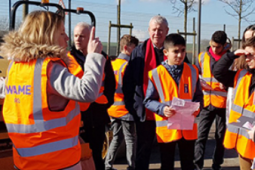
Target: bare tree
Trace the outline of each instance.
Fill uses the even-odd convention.
[[[178,12],[178,16],[182,15],[183,13],[184,15],[184,32],[187,33],[187,13],[193,11],[195,11],[195,8],[194,10],[193,5],[198,1],[194,0],[170,0],[170,1],[173,5],[174,12]],[[184,5],[184,8],[181,7],[177,7],[178,4],[180,6]],[[185,40],[187,40],[187,35],[185,35]]]
[[[241,24],[242,20],[243,19],[249,22],[251,20],[248,20],[248,16],[254,12],[255,8],[253,5],[254,0],[218,0],[228,5],[234,12],[232,13],[228,12],[225,8],[226,13],[238,19],[238,39],[240,39]],[[240,42],[239,40],[238,45],[240,48]]]

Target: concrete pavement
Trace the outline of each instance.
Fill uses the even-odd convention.
[[[215,144],[214,138],[215,128],[213,123],[213,127],[211,129],[208,139],[206,148],[204,166],[204,170],[210,170],[212,163],[212,157],[213,151]],[[237,154],[234,150],[225,150],[224,163],[222,166],[222,169],[227,170],[239,170],[239,162]],[[15,170],[13,167],[12,152],[9,148],[9,150],[1,151],[1,146],[0,149],[0,170]],[[160,168],[160,163],[159,150],[157,144],[153,147],[150,163],[150,170],[159,170]],[[127,166],[127,163],[124,155],[116,160],[114,165],[114,169],[115,168],[119,170],[126,170]],[[177,148],[175,158],[176,158],[175,162],[175,166],[176,170],[180,170],[180,163],[178,150]]]
[[[215,124],[213,124],[209,134],[208,140],[206,146],[205,155],[204,166],[204,170],[211,170],[212,162],[212,157],[214,150],[215,142],[214,138],[215,128]],[[225,150],[224,158],[224,162],[222,166],[222,170],[239,170],[239,163],[238,156],[235,150]],[[153,148],[150,161],[150,167],[149,165],[150,170],[159,170],[160,168],[160,162],[159,149],[157,145],[156,144]],[[127,166],[127,161],[126,163],[125,155],[121,156],[123,157],[117,159],[115,162],[114,167],[118,170],[126,170]],[[176,149],[175,153],[175,169],[177,170],[181,170],[179,155],[178,149]]]

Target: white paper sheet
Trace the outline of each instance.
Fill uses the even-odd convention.
[[[195,118],[193,115],[193,113],[199,109],[200,105],[200,103],[198,102],[191,102],[183,100],[178,98],[174,98],[171,104],[171,107],[176,110],[176,114],[169,118],[168,119],[168,129],[173,129],[188,130],[192,130]]]

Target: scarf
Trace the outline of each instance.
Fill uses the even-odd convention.
[[[224,51],[219,54],[214,54],[214,53],[211,47],[209,48],[209,52],[215,60],[217,62],[227,51],[224,50]]]

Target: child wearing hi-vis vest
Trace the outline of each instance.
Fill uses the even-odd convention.
[[[182,99],[186,101],[200,102],[200,110],[203,106],[203,96],[198,75],[198,70],[190,64],[183,62],[185,57],[186,51],[185,52],[186,47],[184,38],[178,34],[169,34],[164,41],[164,55],[168,58],[157,67],[149,72],[149,81],[145,99],[144,101],[145,107],[155,113],[156,129],[157,140],[160,146],[161,166],[161,170],[173,170],[174,168],[175,147],[178,144],[180,154],[181,166],[182,170],[189,170],[194,169],[193,159],[194,157],[194,144],[197,137],[197,126],[195,122],[192,130],[185,130],[169,129],[167,128],[168,118],[171,118],[176,112],[169,104],[173,99],[174,97]],[[199,109],[192,114],[196,117],[199,113]]]
[[[248,129],[255,125],[253,124],[255,116],[255,37],[252,37],[245,40],[242,45],[242,48],[237,50],[233,52],[226,53],[215,65],[213,69],[213,73],[216,79],[227,87],[234,87],[232,104],[229,117],[227,129],[225,134],[223,144],[226,149],[234,149],[238,152],[239,158],[240,170],[246,170],[255,169],[254,165],[255,151],[254,133],[255,129],[254,126],[249,132]],[[228,69],[236,59],[240,57],[244,57],[248,68],[237,70],[239,71],[232,71]],[[234,125],[236,122],[240,122],[240,125],[245,126],[243,127]],[[251,123],[251,125],[248,124]]]

